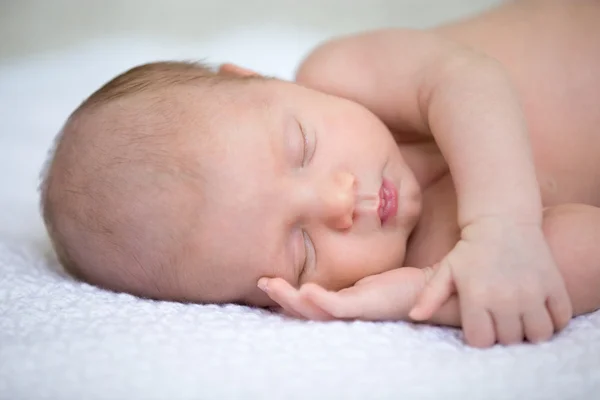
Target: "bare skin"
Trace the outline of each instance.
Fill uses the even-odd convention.
[[[524,110],[543,207],[543,232],[564,280],[576,315],[596,310],[600,305],[600,248],[594,244],[600,239],[600,160],[597,155],[600,151],[600,98],[600,48],[596,39],[600,36],[600,3],[593,1],[525,1],[508,4],[476,17],[437,28],[434,32],[451,40],[471,47],[501,62],[516,86]],[[328,292],[313,284],[306,284],[297,291],[280,279],[261,282],[272,298],[293,315],[316,319],[347,318],[380,319],[406,319],[409,315],[415,319],[461,326],[460,288],[453,284],[451,266],[439,264],[465,234],[458,224],[457,191],[441,153],[433,140],[427,140],[405,128],[397,130],[386,109],[381,108],[379,94],[358,83],[368,80],[365,72],[348,66],[359,65],[375,42],[388,41],[391,48],[401,48],[400,33],[387,31],[340,39],[324,45],[309,56],[299,70],[298,81],[302,84],[364,104],[390,127],[407,162],[416,176],[435,176],[435,180],[423,190],[422,214],[408,242],[403,268],[365,278],[353,287],[337,292]],[[497,330],[495,340],[507,344],[521,341],[523,337],[545,339],[549,321],[537,321],[515,328],[516,323],[499,324],[496,319]],[[387,51],[376,63],[397,62],[404,54]],[[522,294],[508,291],[502,300],[506,305],[523,300]],[[487,346],[493,343],[490,335],[470,344]],[[522,287],[535,282],[521,282]],[[562,326],[554,321],[555,330]]]
[[[527,1],[510,3],[479,16],[428,31],[393,29],[336,39],[317,48],[298,69],[297,84],[276,79],[224,79],[194,65],[159,63],[124,73],[99,91],[106,98],[82,110],[65,127],[44,197],[51,200],[54,237],[89,282],[117,291],[165,300],[279,306],[292,315],[311,319],[417,320],[463,327],[467,344],[484,348],[493,344],[545,340],[564,327],[573,316],[600,308],[600,268],[598,261],[600,52],[595,24],[600,15],[597,1]],[[220,74],[247,75],[253,73],[231,64],[220,67]],[[90,202],[80,186],[110,201]],[[119,146],[139,137],[150,138],[144,146]],[[121,93],[124,97],[111,100],[103,90]]]

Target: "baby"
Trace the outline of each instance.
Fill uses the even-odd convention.
[[[147,64],[123,73],[90,96],[69,118],[62,131],[42,185],[42,208],[46,225],[61,264],[76,277],[104,288],[156,299],[216,303],[233,302],[263,307],[280,307],[286,314],[311,319],[414,320],[463,327],[467,343],[479,347],[547,339],[576,315],[600,309],[600,133],[600,25],[600,3],[593,1],[533,1],[510,2],[476,17],[426,31],[394,29],[335,39],[317,48],[299,67],[296,83],[267,78],[228,63],[215,72],[199,64],[171,62]]]

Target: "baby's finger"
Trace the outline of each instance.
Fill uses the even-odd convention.
[[[344,319],[355,318],[365,320],[402,320],[407,318],[408,314],[425,282],[425,275],[422,269],[405,267],[399,269],[386,272],[358,282],[354,286],[335,292],[330,292],[315,284],[306,284],[300,290],[301,295],[307,298],[326,312],[337,318]]]
[[[274,278],[270,279],[262,278],[259,282],[259,287],[267,293],[271,299],[276,302],[290,314],[300,315],[304,318],[314,320],[330,320],[331,316],[319,308],[314,304],[309,303],[301,297],[296,289],[283,279],[279,278]]]
[[[495,324],[497,341],[502,344],[507,345],[519,343],[523,342],[524,334],[523,322],[519,314],[511,313],[493,313],[493,319]]]
[[[541,307],[536,310],[527,312],[523,315],[524,329],[525,336],[529,342],[535,343],[549,340],[553,334],[554,329],[551,317],[545,308]]]
[[[454,289],[451,270],[448,265],[442,264],[433,275],[421,293],[415,305],[409,313],[410,318],[417,321],[427,320],[444,304],[453,293]]]
[[[360,294],[366,292],[359,287],[355,286],[335,292],[328,291],[317,285],[308,283],[301,288],[301,295],[332,316],[339,319],[343,319],[358,318],[364,315],[364,308],[370,306],[364,302],[372,302],[374,299]]]
[[[466,342],[471,346],[481,348],[485,348],[494,345],[496,341],[494,321],[490,313],[484,308],[479,306],[471,301],[470,303],[462,299],[461,302],[461,314],[464,337]]]
[[[287,282],[278,278],[271,279],[265,278],[261,278],[258,283],[258,287],[262,290],[285,311],[284,314],[301,318],[307,318],[299,312],[293,306],[293,301],[291,300],[296,289],[292,287]]]
[[[410,305],[407,306],[405,298],[410,295],[410,290],[404,290],[400,287],[395,288],[394,292],[391,292],[387,286],[363,284],[354,286],[335,292],[330,292],[325,290],[317,285],[307,284],[301,290],[305,296],[326,312],[336,318],[341,319],[382,320],[397,320],[406,318]]]
[[[566,289],[563,288],[556,293],[549,296],[546,302],[546,306],[551,317],[554,329],[557,332],[565,328],[573,316],[572,303]]]

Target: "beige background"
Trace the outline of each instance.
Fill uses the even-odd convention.
[[[204,40],[228,30],[245,26],[284,25],[320,30],[327,34],[337,34],[351,31],[388,26],[423,27],[478,11],[498,2],[498,0],[236,0],[176,0],[170,1],[148,0],[109,0],[105,1],[65,0],[0,0],[0,59],[12,58],[28,54],[60,49],[79,44],[87,40],[109,36],[130,35],[150,35],[185,41]]]

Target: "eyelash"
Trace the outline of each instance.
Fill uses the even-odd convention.
[[[305,257],[300,276],[304,275],[307,269],[309,262],[310,248],[312,247],[314,250],[314,244],[313,246],[312,241],[306,232],[307,231],[302,231],[304,244],[305,248]],[[315,258],[317,257],[312,257]]]
[[[303,146],[302,163],[302,167],[306,166],[308,162],[307,158],[309,150],[308,151],[309,146],[308,137],[302,125],[303,124],[298,123],[301,134],[303,138]]]

